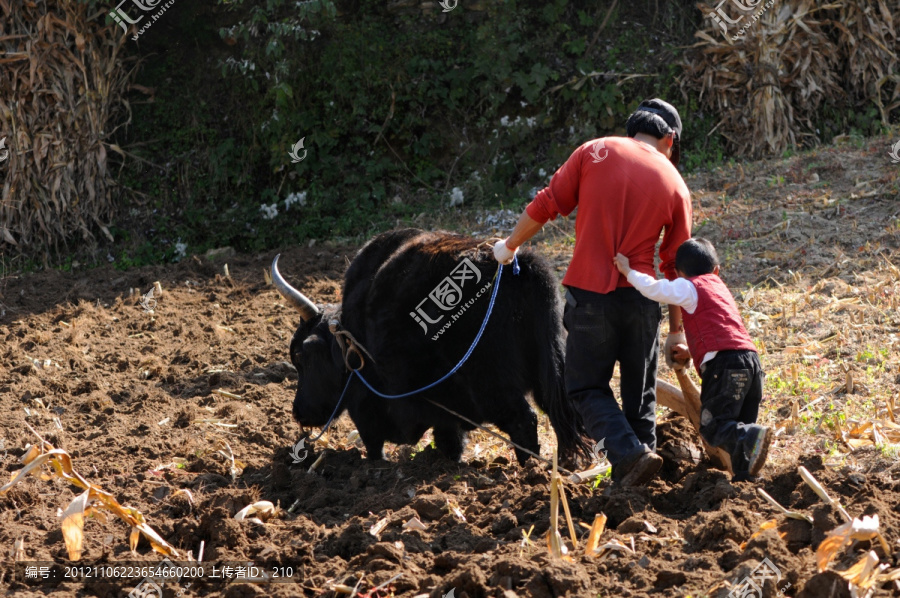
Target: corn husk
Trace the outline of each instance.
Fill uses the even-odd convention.
[[[49,465],[54,476],[62,479],[87,491],[72,502],[62,515],[63,533],[70,559],[77,562],[81,555],[84,515],[89,514],[96,514],[102,509],[112,513],[131,526],[130,546],[133,552],[141,536],[145,537],[155,551],[167,556],[178,558],[180,553],[148,525],[140,512],[129,506],[123,506],[109,493],[90,483],[73,468],[71,457],[65,450],[54,448],[50,443],[42,442],[38,449],[29,448],[23,460],[25,466],[13,474],[10,482],[0,488],[1,496],[32,473],[40,473],[43,465]]]
[[[845,547],[850,545],[854,540],[863,541],[878,539],[885,553],[890,557],[892,552],[887,542],[879,531],[879,519],[877,514],[873,516],[865,516],[861,519],[856,518],[832,530],[820,544],[816,553],[817,564],[820,572],[826,569],[833,558]]]

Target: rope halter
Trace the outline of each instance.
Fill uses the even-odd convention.
[[[375,361],[369,352],[355,338],[351,333],[341,327],[340,322],[337,318],[331,318],[328,324],[329,330],[336,339],[341,350],[343,360],[348,371],[354,371],[361,370],[365,365],[364,355],[374,363]],[[359,365],[356,369],[350,365],[349,358],[351,353],[355,354],[359,361]]]

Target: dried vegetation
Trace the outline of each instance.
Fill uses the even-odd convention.
[[[39,250],[57,250],[76,234],[87,241],[98,227],[112,241],[107,225],[113,209],[116,193],[107,150],[123,151],[108,141],[117,128],[127,121],[129,111],[123,96],[129,77],[123,56],[124,34],[115,24],[104,26],[101,19],[89,20],[88,5],[74,0],[28,2],[16,0],[0,3],[0,136],[6,135],[9,156],[0,173],[0,240],[4,247],[36,255]]]
[[[900,4],[879,0],[855,0],[822,4],[808,0],[777,1],[767,9],[760,1],[755,12],[745,15],[725,32],[709,17],[702,21],[706,28],[695,33],[699,40],[685,56],[682,87],[685,92],[700,95],[702,107],[721,118],[716,128],[727,140],[731,151],[739,155],[761,156],[781,153],[788,148],[812,145],[818,138],[815,122],[821,118],[820,110],[827,101],[833,105],[839,102],[853,110],[873,104],[877,105],[883,124],[888,125],[890,115],[900,108],[900,79],[897,53],[897,22],[900,18]],[[699,5],[705,16],[714,13],[715,6]],[[747,30],[737,40],[733,39],[743,25]],[[750,22],[758,14],[758,21]]]

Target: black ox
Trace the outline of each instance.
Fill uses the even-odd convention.
[[[345,273],[341,308],[323,311],[282,278],[275,259],[271,268],[275,285],[284,298],[299,311],[302,321],[291,342],[290,355],[299,377],[292,415],[303,426],[324,426],[329,419],[350,376],[349,366],[357,369],[375,389],[386,394],[399,394],[422,388],[450,371],[466,352],[479,330],[491,298],[497,267],[490,246],[457,234],[406,229],[381,234],[363,246]],[[430,390],[407,398],[388,400],[371,393],[358,378],[350,382],[339,411],[348,410],[371,459],[383,459],[383,442],[414,444],[432,427],[436,447],[448,458],[458,461],[463,451],[465,432],[475,428],[429,401],[443,405],[478,423],[491,422],[518,444],[538,454],[537,417],[525,398],[530,393],[539,407],[549,414],[563,458],[572,458],[585,451],[583,424],[566,394],[563,381],[564,345],[557,279],[545,259],[527,250],[518,252],[519,274],[515,276],[510,265],[504,268],[494,309],[481,339],[468,361],[449,379]],[[530,455],[517,449],[518,462],[524,463]]]

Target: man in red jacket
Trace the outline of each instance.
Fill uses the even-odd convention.
[[[674,356],[687,362],[692,356],[702,381],[701,400],[701,434],[709,444],[727,451],[731,456],[734,481],[752,481],[764,465],[774,436],[770,428],[756,424],[761,399],[764,376],[755,346],[745,327],[731,293],[719,276],[719,261],[714,246],[707,239],[695,238],[687,241],[678,248],[675,263],[679,278],[674,281],[659,280],[631,269],[628,258],[620,253],[615,258],[615,266],[647,298],[681,307],[687,346],[676,345]]]
[[[688,190],[676,167],[679,161],[682,124],[676,108],[658,98],[642,102],[626,123],[627,137],[597,138],[578,147],[527,207],[510,236],[493,247],[498,262],[509,263],[520,245],[537,233],[548,220],[571,214],[577,206],[575,252],[562,284],[567,287],[564,320],[568,332],[565,370],[567,391],[577,405],[589,433],[597,442],[602,440],[612,467],[613,480],[626,486],[644,484],[656,474],[663,460],[656,453],[656,384],[661,307],[643,296],[614,267],[613,258],[619,252],[632,256],[634,269],[653,275],[655,247],[662,231],[666,231],[659,249],[661,270],[669,280],[676,278],[674,266],[675,251],[691,234],[692,209]],[[665,357],[671,366],[671,347],[683,341],[680,308],[670,305]],[[617,361],[620,367],[621,409],[609,384]]]

